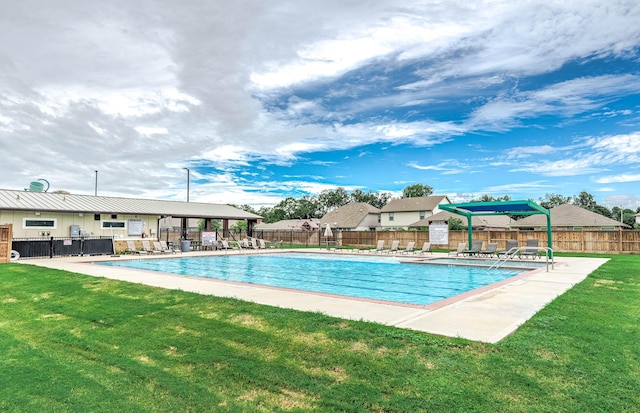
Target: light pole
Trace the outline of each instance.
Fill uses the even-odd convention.
[[[190,169],[185,167],[181,169],[183,169],[187,171],[187,195],[186,199],[188,203],[189,202],[190,184]]]
[[[94,196],[97,196],[98,178],[98,170],[95,170],[95,191]]]
[[[182,222],[182,239],[185,240],[188,238],[188,219],[183,217]],[[187,200],[186,198],[187,203],[189,202],[190,184],[190,169],[185,167],[181,168],[187,171]]]

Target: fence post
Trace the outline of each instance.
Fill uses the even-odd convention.
[[[622,254],[623,250],[622,249],[623,241],[622,243],[623,232],[622,227],[619,227],[619,244],[618,253],[621,254]]]

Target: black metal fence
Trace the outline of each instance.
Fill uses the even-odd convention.
[[[114,254],[113,237],[88,237],[72,238],[52,237],[50,238],[35,238],[13,239],[11,248],[19,253],[20,259],[27,258],[37,258],[69,256],[99,255],[106,254]]]

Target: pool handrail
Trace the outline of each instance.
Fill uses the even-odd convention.
[[[499,256],[498,260],[491,265],[489,269],[496,269],[505,263],[510,259],[517,255],[518,252],[535,250],[538,251],[545,251],[546,261],[546,271],[549,272],[549,257],[551,257],[551,268],[555,270],[555,262],[554,258],[553,249],[548,247],[539,247],[524,246],[520,247],[516,247],[512,248],[508,251]]]

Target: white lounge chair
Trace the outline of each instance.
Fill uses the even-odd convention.
[[[135,242],[132,240],[127,240],[126,243],[127,243],[127,247],[125,251],[126,252],[130,252],[140,254],[146,254],[147,252],[143,250],[138,250],[135,246]]]
[[[384,240],[378,240],[377,245],[375,249],[370,249],[369,252],[372,253],[376,253],[384,251]]]
[[[427,253],[432,254],[431,247],[431,243],[429,242],[424,242],[422,248],[419,252],[421,254],[425,254]]]
[[[458,243],[458,245],[456,251],[449,252],[448,256],[449,255],[454,255],[459,256],[457,255],[463,254],[466,248],[466,243]]]
[[[147,253],[159,253],[162,251],[155,251],[151,246],[149,240],[143,240],[142,242],[143,250]]]
[[[391,246],[388,250],[384,250],[384,252],[389,253],[394,253],[394,254],[398,252],[399,245],[400,241],[398,240],[393,240],[391,244]]]
[[[155,253],[159,253],[163,254],[169,252],[167,248],[167,250],[164,249],[159,241],[153,241],[153,252]]]
[[[182,250],[178,248],[170,248],[166,241],[160,241],[160,244],[163,251],[168,252],[175,253],[179,252],[182,253]]]
[[[410,254],[408,253],[414,254],[415,252],[414,250],[415,242],[411,241],[412,242],[408,242],[407,246],[404,250],[400,251],[403,254]]]

